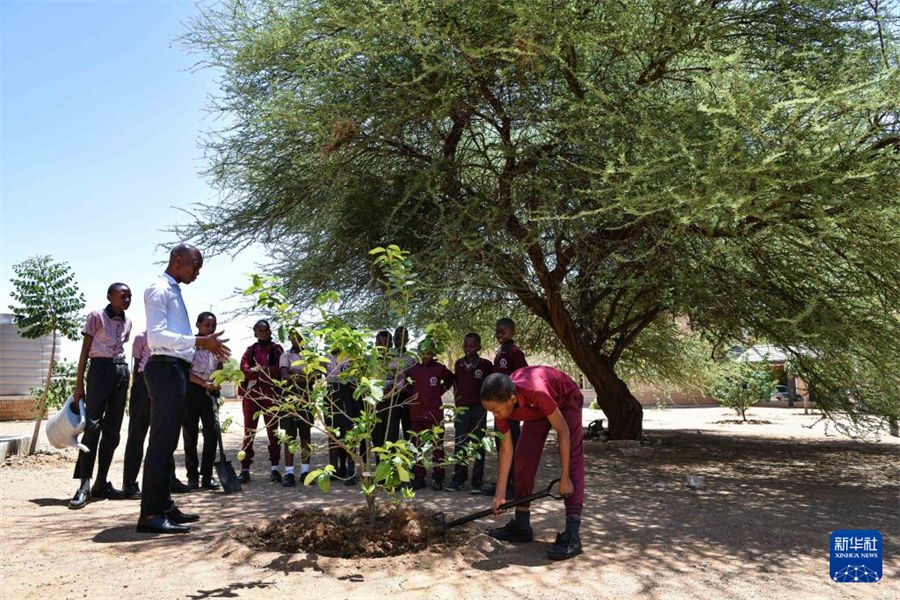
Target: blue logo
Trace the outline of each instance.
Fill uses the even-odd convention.
[[[873,583],[881,580],[882,574],[882,562],[883,542],[881,533],[876,530],[838,530],[831,533],[830,544],[830,576],[833,581],[841,583]]]

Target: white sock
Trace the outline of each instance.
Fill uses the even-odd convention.
[[[292,466],[286,466],[285,469],[285,473],[286,475],[289,474],[293,475],[294,473],[294,467]]]
[[[301,464],[301,474],[306,474],[310,472],[310,465],[308,464]]]
[[[271,471],[273,472],[277,472],[279,471],[279,467],[278,465],[275,465],[271,466]]]

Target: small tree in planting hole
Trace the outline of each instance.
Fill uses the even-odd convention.
[[[427,469],[435,465],[431,454],[444,437],[444,420],[427,430],[409,434],[408,440],[388,441],[376,439],[374,433],[377,424],[389,418],[412,400],[399,401],[394,387],[386,382],[399,381],[405,376],[398,352],[376,347],[370,341],[374,332],[353,327],[331,309],[340,299],[334,291],[320,295],[314,305],[319,317],[311,324],[302,322],[300,312],[292,306],[276,278],[253,275],[253,283],[244,294],[256,296],[257,306],[271,313],[280,339],[285,340],[298,333],[303,340],[299,361],[292,366],[302,366],[301,382],[276,380],[271,382],[280,390],[280,402],[271,408],[258,411],[269,416],[291,416],[324,433],[330,446],[344,449],[360,475],[359,483],[372,521],[376,518],[376,499],[383,494],[397,502],[415,497],[410,485],[413,466],[420,462]],[[417,283],[409,253],[394,245],[373,249],[374,263],[380,271],[390,313],[401,323],[409,310],[410,296]],[[437,322],[425,326],[425,338],[419,345],[419,352],[444,353],[450,334],[448,324]],[[492,434],[479,441],[473,434],[471,441],[439,463],[444,466],[468,460],[482,452],[492,452],[495,443]],[[332,465],[309,472],[304,484],[316,482],[322,491],[328,492],[337,469]],[[335,384],[351,385],[353,389],[353,408],[349,408],[338,399]],[[339,414],[353,425],[344,432],[332,425],[332,418]],[[443,413],[464,411],[451,405],[442,405]],[[293,453],[296,441],[281,435]],[[227,380],[223,372],[216,372],[217,380]],[[340,369],[328,368],[333,365],[341,365]]]
[[[79,314],[85,305],[83,294],[78,290],[72,271],[67,263],[57,263],[49,255],[33,257],[13,266],[16,277],[10,280],[15,288],[10,294],[17,305],[10,305],[13,315],[13,322],[19,330],[19,335],[27,339],[39,339],[49,335],[51,339],[50,360],[37,410],[36,421],[29,451],[32,455],[36,449],[41,423],[45,413],[56,357],[57,338],[61,336],[75,340],[80,331],[81,320]]]
[[[712,387],[712,396],[718,400],[722,406],[735,410],[746,423],[746,413],[753,405],[770,397],[775,388],[770,371],[764,367],[745,361],[734,361],[723,365]]]

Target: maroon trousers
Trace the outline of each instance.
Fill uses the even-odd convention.
[[[242,401],[242,405],[244,421],[244,436],[242,449],[245,453],[245,458],[241,462],[242,469],[249,470],[253,461],[254,453],[253,443],[257,432],[257,427],[259,419],[254,416],[258,411],[271,408],[275,403],[273,399],[261,396],[245,395]],[[277,436],[278,418],[275,414],[263,414],[263,418],[268,438],[268,452],[271,465],[276,466],[280,464],[280,442]]]
[[[515,497],[520,498],[532,494],[534,490],[534,481],[540,462],[547,436],[552,427],[548,418],[537,421],[527,421],[523,423],[519,440],[515,450],[515,472],[514,487]],[[559,408],[569,428],[570,440],[569,475],[574,488],[573,492],[565,501],[567,515],[580,515],[584,500],[584,450],[583,443],[582,410],[583,400],[578,402],[574,401],[565,403]],[[522,505],[527,508],[529,504]]]
[[[430,430],[433,426],[442,424],[443,413],[439,410],[437,413],[431,414],[426,413],[422,414],[411,414],[411,429],[415,432],[420,432]],[[432,470],[432,479],[442,481],[445,476],[445,469],[437,464],[443,461],[445,456],[444,447],[444,435],[442,433],[439,439],[435,441],[435,446],[432,453],[432,459],[434,463]],[[418,462],[414,466],[413,471],[416,479],[425,479],[427,472],[422,463]],[[415,438],[415,442],[417,447],[421,446],[419,439]]]

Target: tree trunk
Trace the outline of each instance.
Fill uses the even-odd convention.
[[[609,359],[595,352],[579,339],[563,340],[570,354],[596,391],[598,404],[609,420],[609,440],[640,440],[642,436],[643,407],[631,393],[624,381],[618,378]]]
[[[52,338],[50,362],[47,374],[45,380],[42,395],[38,407],[38,412],[29,451],[29,455],[34,454],[36,450],[41,425],[46,409],[46,403],[54,366],[57,335],[55,328],[52,333]]]

